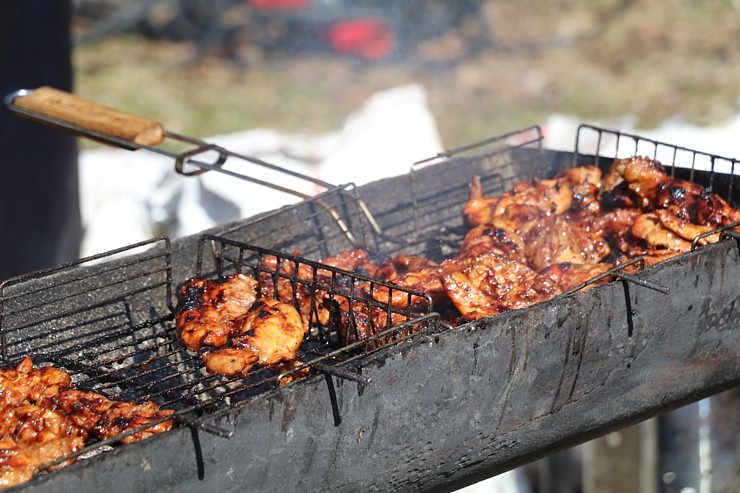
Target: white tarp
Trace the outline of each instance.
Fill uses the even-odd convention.
[[[79,166],[82,216],[85,233],[82,248],[82,256],[99,253],[163,234],[173,238],[196,233],[221,223],[241,219],[297,201],[298,197],[216,172],[210,172],[194,177],[185,177],[175,173],[173,160],[142,150],[134,152],[118,149],[106,148],[81,153]],[[285,134],[270,130],[260,129],[203,139],[210,143],[336,185],[351,183],[359,185],[385,177],[406,173],[413,162],[435,155],[443,149],[435,122],[427,107],[426,94],[420,85],[408,85],[377,93],[348,118],[342,129],[323,135]],[[228,169],[312,195],[325,189],[304,181],[238,160]]]

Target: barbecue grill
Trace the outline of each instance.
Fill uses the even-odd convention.
[[[740,162],[597,127],[582,126],[573,153],[544,150],[537,126],[451,151],[415,165],[409,174],[360,186],[340,185],[295,204],[182,239],[159,238],[4,282],[0,286],[2,359],[7,367],[29,353],[36,363],[66,367],[79,387],[130,400],[150,399],[176,412],[176,427],[169,432],[123,447],[113,440],[87,446],[78,462],[58,470],[46,470],[18,489],[33,491],[125,490],[134,491],[224,491],[301,489],[343,491],[442,491],[458,488],[737,385],[740,381],[740,319],[735,311],[740,299],[740,239],[731,229],[712,232],[723,239],[636,272],[613,271],[617,281],[453,328],[443,324],[426,295],[318,263],[319,259],[350,248],[363,248],[380,257],[402,252],[439,260],[457,249],[465,231],[460,213],[472,175],[480,175],[487,194],[497,194],[524,178],[549,177],[566,167],[588,163],[607,168],[615,158],[641,154],[660,159],[672,175],[701,183],[738,206]],[[199,359],[176,342],[173,323],[173,292],[180,283],[195,275],[214,276],[242,271],[326,291],[329,297],[347,297],[404,318],[402,323],[381,327],[375,337],[339,346],[331,327],[316,328],[301,350],[301,363],[289,370],[259,369],[243,380],[205,374]],[[377,289],[398,290],[428,310],[402,309],[361,296],[355,288],[361,281]],[[300,266],[328,276],[294,277]]]

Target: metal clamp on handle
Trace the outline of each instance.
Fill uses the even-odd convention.
[[[110,145],[130,150],[144,149],[171,158],[175,161],[177,172],[187,176],[196,175],[209,170],[217,170],[239,178],[295,195],[301,198],[308,198],[307,194],[250,177],[244,174],[222,169],[228,158],[237,158],[288,175],[298,178],[327,189],[335,189],[335,185],[250,157],[231,152],[218,146],[196,139],[167,131],[162,124],[154,120],[118,110],[80,98],[70,93],[45,86],[34,90],[21,89],[6,96],[5,103],[8,108],[22,116],[60,129],[65,131]],[[195,148],[178,154],[156,147],[164,143],[166,138],[195,146]],[[211,151],[219,153],[216,162],[209,163],[193,158]],[[197,167],[199,171],[186,171],[185,165]]]
[[[144,149],[174,160],[176,171],[185,176],[195,176],[208,171],[217,171],[233,177],[304,199],[310,198],[314,195],[226,168],[226,164],[231,158],[301,180],[329,191],[342,188],[319,179],[278,166],[256,158],[236,153],[216,145],[168,131],[157,121],[110,108],[103,105],[85,100],[66,92],[49,87],[41,87],[34,90],[21,89],[8,95],[4,99],[7,107],[21,116],[59,129],[75,135],[85,137],[109,145],[129,150]],[[355,244],[361,244],[334,209],[319,201],[319,205],[324,206],[351,242]],[[195,147],[179,153],[166,150],[160,147],[168,139]],[[360,207],[370,224],[377,232],[380,228],[363,202],[357,198]],[[208,154],[216,152],[215,160],[208,160]]]

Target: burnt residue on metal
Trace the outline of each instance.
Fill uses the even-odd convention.
[[[122,346],[143,347],[165,341],[156,360],[147,363],[146,391],[175,405],[199,410],[197,440],[188,426],[96,456],[41,476],[20,489],[31,491],[125,490],[130,491],[283,491],[286,484],[305,490],[360,491],[449,491],[697,399],[740,384],[740,280],[737,242],[725,239],[640,271],[640,278],[671,289],[669,294],[631,284],[627,294],[620,281],[454,328],[441,327],[345,362],[365,381],[342,380],[318,374],[295,384],[258,393],[231,391],[245,382],[232,382],[223,388],[198,369],[196,358],[172,349],[171,299],[122,300],[114,285],[104,287],[105,309],[77,324],[85,334],[100,320],[112,320],[112,337],[96,336],[116,354]],[[370,238],[367,244],[374,252],[440,255],[461,238],[462,219],[459,213],[470,176],[481,173],[491,187],[505,187],[524,177],[549,176],[573,162],[589,162],[585,155],[521,148],[477,157],[450,157],[452,161],[414,171],[415,197],[409,196],[409,178],[401,176],[372,183],[357,189],[384,230],[384,236]],[[366,219],[349,197],[326,194],[321,205],[308,201],[206,233],[231,241],[292,252],[298,249],[313,261],[352,246],[334,217],[326,217],[327,210],[348,212],[344,223],[355,227]],[[202,255],[201,235],[172,242],[170,265],[175,286],[197,272],[217,274],[238,264],[240,254]],[[221,389],[209,407],[196,397],[183,401],[177,387],[161,389],[162,382],[176,382],[184,369],[205,392]],[[136,353],[111,364],[126,383],[138,377],[123,364],[137,361]],[[737,192],[738,181],[711,174],[713,189]],[[18,356],[26,346],[7,332],[8,356]],[[70,357],[84,337],[68,332],[74,343],[62,346]],[[150,328],[142,326],[154,313],[166,315]],[[39,324],[36,341],[52,331],[49,324]],[[692,170],[691,177],[708,183],[709,175]],[[80,280],[79,272],[66,279]]]

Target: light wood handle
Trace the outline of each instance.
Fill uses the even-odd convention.
[[[161,124],[153,120],[127,113],[85,100],[66,92],[45,86],[34,90],[28,94],[16,97],[12,103],[19,108],[75,125],[87,130],[118,138],[141,145],[153,146],[161,143],[164,137],[164,130]]]

